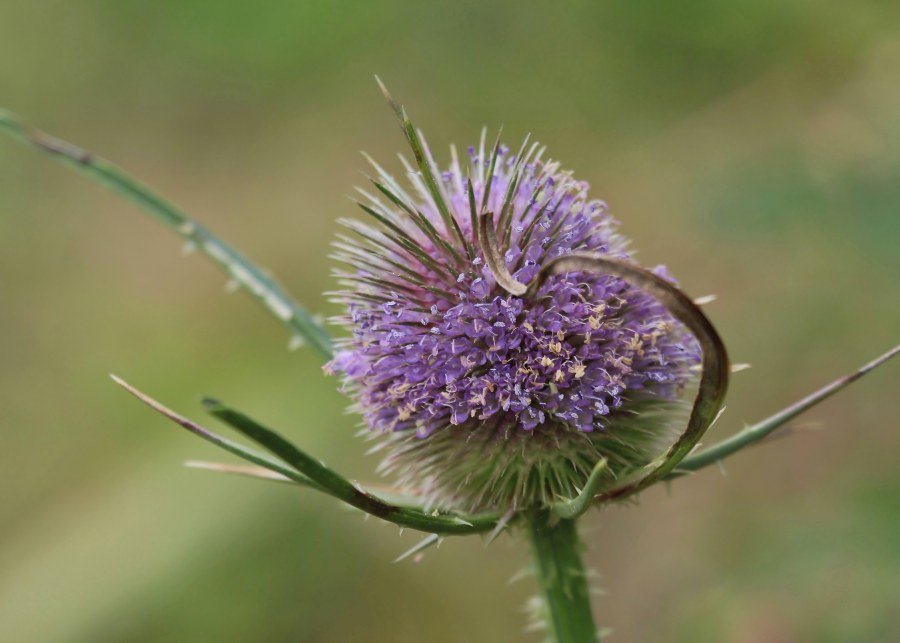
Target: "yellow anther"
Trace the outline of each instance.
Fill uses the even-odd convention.
[[[585,374],[586,367],[581,363],[575,363],[574,365],[570,366],[568,370],[572,374],[575,379],[581,379]]]

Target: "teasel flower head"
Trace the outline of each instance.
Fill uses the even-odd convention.
[[[527,141],[515,153],[501,144],[471,146],[463,158],[451,147],[449,167],[440,170],[421,135],[397,109],[416,162],[403,161],[407,180],[398,181],[374,162],[370,188],[360,190],[359,205],[372,219],[342,221],[355,234],[339,236],[334,257],[348,268],[336,272],[343,289],[332,294],[347,312],[334,320],[351,332],[325,370],[339,375],[383,458],[381,470],[437,508],[502,511],[544,506],[580,492],[598,461],[605,461],[608,486],[649,464],[672,443],[686,416],[682,393],[692,382],[700,354],[696,341],[656,297],[614,275],[582,270],[543,275],[542,270],[556,259],[586,253],[632,262],[627,243],[604,202],[589,197],[587,184],[544,156],[544,149]],[[670,280],[661,266],[652,272]]]

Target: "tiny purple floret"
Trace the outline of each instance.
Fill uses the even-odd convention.
[[[376,181],[403,205],[370,193],[364,207],[378,214],[379,225],[352,224],[362,238],[340,242],[336,256],[353,269],[339,274],[345,287],[336,298],[347,305],[347,314],[337,320],[351,332],[327,370],[341,375],[369,426],[378,432],[410,432],[424,439],[447,427],[487,425],[528,433],[552,425],[588,432],[603,430],[610,415],[627,411],[629,400],[637,394],[671,400],[679,396],[698,360],[698,346],[659,302],[616,276],[579,272],[550,276],[529,299],[508,294],[497,283],[477,242],[467,185],[471,182],[477,211],[492,212],[507,269],[518,282],[530,284],[548,260],[579,250],[631,260],[604,202],[588,199],[588,186],[561,170],[558,163],[541,161],[540,153],[522,158],[502,147],[486,199],[488,161],[479,158],[471,146],[465,172],[456,158],[444,173],[432,168],[439,194],[456,225],[448,225],[434,194],[421,173],[410,173],[411,189],[399,186],[392,177],[380,173]],[[670,279],[661,266],[655,272]]]

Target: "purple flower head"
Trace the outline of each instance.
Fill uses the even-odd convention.
[[[348,310],[336,320],[351,332],[326,370],[339,374],[386,455],[381,468],[440,506],[482,510],[544,504],[576,492],[599,459],[608,458],[610,480],[644,466],[672,440],[673,413],[700,354],[695,341],[658,301],[619,278],[593,272],[572,272],[541,278],[540,271],[550,260],[575,252],[590,252],[625,260],[632,259],[604,202],[588,198],[588,186],[552,161],[543,161],[543,148],[525,143],[516,154],[499,144],[486,153],[484,136],[463,165],[452,147],[449,168],[440,172],[420,134],[408,134],[417,159],[417,167],[405,163],[407,181],[398,181],[376,164],[371,190],[361,190],[361,206],[374,222],[344,221],[356,236],[341,236],[334,257],[351,268],[337,273],[344,289],[334,295]],[[517,295],[509,292],[491,266],[499,260],[516,283],[535,287]],[[478,232],[479,217],[485,217],[497,232],[494,262]],[[661,266],[656,273],[669,279]]]

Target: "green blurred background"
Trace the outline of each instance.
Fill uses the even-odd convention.
[[[356,213],[345,197],[362,180],[362,148],[395,169],[403,141],[371,77],[377,72],[407,105],[443,161],[447,143],[474,143],[482,125],[504,126],[512,146],[530,131],[609,202],[646,264],[666,263],[692,295],[719,294],[709,309],[736,361],[754,364],[734,379],[726,414],[710,435],[718,438],[766,415],[887,349],[900,335],[900,4],[884,1],[495,2],[120,0],[4,0],[0,9],[0,105],[129,168],[275,273],[309,308],[329,313],[321,291],[333,287],[326,256],[338,216]],[[105,377],[112,371],[199,420],[198,395],[212,393],[267,421],[344,472],[370,480],[374,466],[336,388],[311,352],[288,353],[286,333],[245,295],[224,295],[224,278],[200,257],[182,258],[176,238],[131,206],[31,151],[0,139],[0,640],[13,642],[110,641],[498,642],[540,639],[521,632],[531,581],[508,582],[528,559],[525,544],[505,537],[485,550],[479,539],[449,540],[419,563],[390,563],[416,536],[342,510],[323,498],[284,486],[181,468],[186,458],[228,459],[131,400]],[[799,420],[797,428],[819,428],[741,454],[728,463],[726,478],[714,469],[644,494],[639,505],[609,508],[584,520],[589,564],[599,572],[595,612],[619,642],[891,642],[900,640],[900,501],[898,367],[891,364]]]

